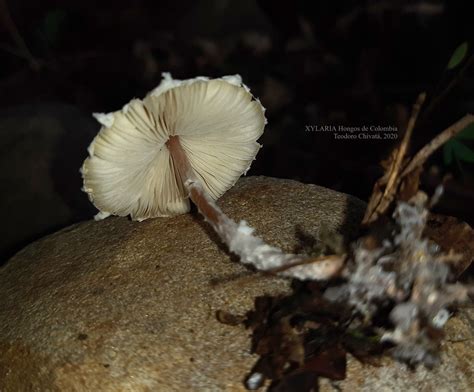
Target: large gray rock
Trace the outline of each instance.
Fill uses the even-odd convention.
[[[123,218],[112,218],[99,222],[90,221],[70,227],[30,245],[15,256],[0,271],[0,390],[16,392],[25,390],[98,391],[201,391],[242,390],[242,380],[256,358],[249,354],[248,332],[241,328],[224,325],[216,321],[215,312],[219,309],[242,313],[252,308],[254,297],[266,293],[278,293],[288,289],[288,281],[258,276],[246,280],[228,279],[248,272],[245,268],[230,257],[204,222],[191,213],[174,218],[149,220],[139,223]],[[319,187],[290,181],[257,177],[242,180],[220,200],[221,207],[234,219],[247,219],[269,243],[280,246],[289,251],[300,245],[295,235],[295,229],[316,237],[321,225],[350,232],[355,227],[364,210],[363,203],[351,197]],[[222,282],[216,286],[211,283],[216,280]]]
[[[249,353],[249,332],[243,328],[224,325],[216,321],[215,312],[220,309],[242,314],[252,308],[254,297],[265,293],[274,294],[288,290],[288,281],[254,275],[249,279],[229,279],[247,273],[245,268],[228,255],[204,222],[191,213],[174,218],[149,220],[139,223],[123,218],[112,218],[99,222],[90,221],[72,226],[32,244],[20,252],[0,270],[0,391],[5,392],[30,391],[244,391],[242,380],[257,359]],[[234,219],[246,219],[270,243],[291,251],[301,245],[294,232],[316,237],[322,225],[351,234],[364,210],[363,203],[353,198],[313,185],[305,185],[292,181],[256,177],[242,180],[220,200],[220,205]],[[410,373],[401,366],[389,364],[383,369],[363,367],[352,360],[349,366],[349,378],[341,384],[355,390],[464,390],[472,373],[472,343],[463,342],[469,335],[468,319],[453,319],[449,325],[458,324],[454,338],[461,342],[449,344],[445,361],[448,365],[439,371]]]

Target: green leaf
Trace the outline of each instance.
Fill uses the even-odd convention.
[[[461,161],[462,161],[470,163],[474,163],[474,151],[464,144],[456,140],[452,140],[453,145],[454,149],[454,153],[455,157]]]
[[[466,56],[469,47],[468,42],[464,42],[458,46],[452,55],[448,63],[447,67],[448,71],[456,67],[463,61]]]
[[[470,140],[474,140],[474,123],[472,123],[462,130],[459,134],[454,137],[457,139]]]

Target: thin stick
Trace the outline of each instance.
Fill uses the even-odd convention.
[[[413,107],[412,113],[408,122],[406,131],[399,149],[398,149],[396,158],[393,164],[393,169],[388,180],[386,190],[385,188],[384,196],[386,196],[390,193],[392,193],[398,179],[401,168],[402,163],[407,151],[409,142],[411,138],[419,113],[424,102],[426,98],[426,93],[422,92],[418,97]]]
[[[321,256],[309,258],[302,260],[296,261],[290,264],[279,267],[268,271],[272,273],[277,274],[294,267],[303,265],[307,264],[318,263],[326,263],[330,262],[340,266],[342,268],[344,265],[343,261],[346,259],[347,255],[343,254],[341,255],[335,255]]]
[[[455,136],[469,125],[474,123],[474,117],[472,114],[468,114],[447,128],[439,134],[429,143],[422,148],[414,157],[406,167],[403,172],[401,176],[403,178],[411,172],[418,167],[422,166],[426,161],[433,153],[435,151],[450,139]]]
[[[226,216],[223,212],[205,191],[193,170],[177,136],[172,136],[166,144],[184,186],[187,190],[191,199],[196,205],[200,212],[231,251],[240,257],[241,262],[252,265],[259,270],[272,272],[277,270],[280,275],[303,280],[326,280],[339,275],[345,263],[345,258],[330,256],[324,259],[309,259],[303,256],[291,254],[285,254],[281,249],[268,245],[261,239],[253,235],[253,230],[244,220],[238,224],[233,220]]]
[[[190,181],[195,182],[199,182],[193,171],[185,152],[182,147],[178,136],[171,136],[166,144],[169,150],[180,175],[182,183],[186,186],[186,183]],[[205,218],[210,222],[212,226],[218,226],[223,214],[216,205],[210,204],[196,186],[188,190],[191,199]]]
[[[426,93],[421,93],[418,97],[413,107],[411,115],[407,125],[407,129],[401,142],[395,154],[395,157],[391,160],[389,169],[386,172],[375,184],[362,223],[364,225],[369,224],[385,213],[395,197],[397,189],[400,183],[400,174],[405,156],[407,151],[409,142],[421,108],[426,98]]]

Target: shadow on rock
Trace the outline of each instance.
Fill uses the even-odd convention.
[[[79,169],[87,154],[87,147],[98,130],[98,124],[89,116],[72,106],[55,103],[34,105],[25,105],[8,108],[0,111],[0,168],[2,175],[0,198],[1,213],[6,229],[0,243],[0,265],[24,246],[33,241],[68,225],[92,217],[94,209],[81,189],[82,183]]]

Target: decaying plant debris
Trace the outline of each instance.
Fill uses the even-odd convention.
[[[411,366],[422,364],[430,368],[438,364],[440,360],[440,343],[443,336],[442,328],[450,316],[454,306],[468,299],[469,289],[456,281],[451,266],[459,264],[462,258],[459,254],[441,252],[439,246],[424,236],[428,217],[428,197],[420,192],[408,202],[399,202],[393,213],[393,222],[384,223],[384,230],[378,231],[379,226],[352,244],[351,256],[341,277],[330,282],[318,282],[298,283],[290,297],[258,297],[255,302],[255,308],[243,318],[233,317],[222,312],[218,313],[218,320],[230,324],[243,323],[253,331],[252,351],[261,356],[246,381],[247,389],[258,389],[267,378],[273,380],[272,391],[313,391],[319,377],[325,377],[335,380],[344,380],[347,352],[363,362],[373,363],[380,354],[385,353]]]
[[[324,377],[334,380],[345,379],[347,353],[364,362],[375,363],[378,356],[388,354],[411,367],[423,365],[430,369],[441,361],[440,344],[443,337],[443,327],[458,305],[467,301],[474,289],[455,281],[470,264],[473,253],[473,230],[467,225],[430,215],[430,210],[442,193],[441,185],[431,198],[417,189],[423,161],[437,148],[432,142],[411,160],[405,157],[410,136],[425,95],[420,95],[409,123],[408,136],[404,138],[387,166],[387,173],[376,185],[361,229],[362,235],[340,254],[301,261],[272,270],[280,275],[285,270],[332,258],[345,263],[329,278],[295,283],[293,293],[288,296],[255,298],[255,308],[244,316],[233,316],[222,311],[217,314],[219,321],[230,324],[243,324],[252,331],[252,351],[261,356],[245,380],[246,388],[253,390],[263,386],[266,380],[271,380],[270,391],[317,391],[318,377]],[[473,117],[468,115],[442,133],[435,140],[447,139],[473,121]],[[441,232],[453,228],[458,235],[452,243],[442,239]]]

